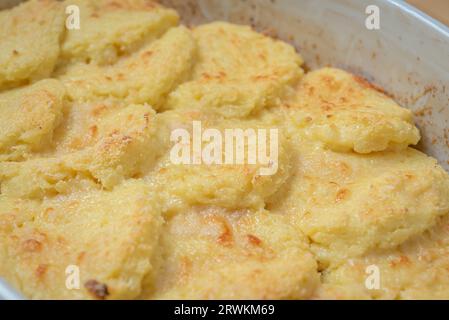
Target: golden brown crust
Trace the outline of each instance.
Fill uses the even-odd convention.
[[[178,25],[178,13],[146,0],[67,0],[63,3],[48,0],[29,2],[14,9],[0,12],[0,26],[9,26],[8,34],[0,27],[0,235],[0,275],[30,299],[244,299],[449,298],[448,252],[449,176],[434,160],[409,146],[418,143],[420,136],[411,114],[380,89],[361,78],[339,69],[325,68],[304,73],[301,56],[290,45],[258,33],[248,27],[218,22],[190,28]],[[169,139],[174,129],[184,128],[192,145],[194,120],[222,135],[228,129],[279,129],[277,161],[268,162],[273,174],[261,175],[261,164],[175,164],[171,157],[173,142]],[[81,11],[81,30],[62,30],[63,6],[77,4]],[[381,288],[372,290],[365,286],[367,268],[371,266],[379,267]]]
[[[0,52],[0,90],[26,84],[38,80],[49,77],[55,67],[60,51],[60,40],[64,34],[64,13],[62,4],[58,1],[50,0],[41,1],[35,0],[31,0],[16,7],[10,10],[0,12],[0,41],[2,44]]]

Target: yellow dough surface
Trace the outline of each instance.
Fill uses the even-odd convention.
[[[365,80],[344,70],[329,67],[305,72],[301,55],[289,44],[260,33],[247,26],[218,21],[192,27],[181,25],[178,13],[149,0],[32,0],[0,12],[0,276],[27,298],[34,299],[449,299],[449,175],[435,160],[414,148],[421,138],[411,112]],[[250,150],[263,133],[270,133],[270,156],[265,163],[253,162],[251,154],[227,163],[227,133],[245,134],[244,141],[230,135],[236,149]],[[66,28],[68,8],[80,10],[80,29]],[[188,163],[173,161],[175,147],[188,152]],[[371,271],[379,273],[378,286],[370,287]],[[257,157],[264,156],[262,146],[257,143]],[[197,139],[196,124],[201,124],[200,143]]]

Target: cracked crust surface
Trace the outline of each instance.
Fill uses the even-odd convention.
[[[37,299],[409,299],[449,298],[448,252],[449,176],[435,160],[412,148],[421,138],[409,111],[360,77],[336,68],[325,68],[304,73],[302,57],[289,45],[256,32],[249,27],[220,22],[189,28],[178,25],[178,13],[147,0],[68,0],[64,2],[33,0],[16,8],[0,12],[0,26],[11,26],[9,35],[0,29],[0,128],[0,275],[27,297]],[[197,122],[221,136],[228,130],[278,130],[277,162],[267,164],[273,175],[260,175],[261,164],[175,164],[171,158],[174,143],[170,134],[179,128],[187,132],[186,146],[194,144],[193,123]],[[63,30],[60,13],[65,4],[80,6],[81,30]],[[380,289],[366,289],[367,268],[374,266],[380,271]],[[79,276],[79,289],[73,290],[74,281]],[[241,147],[248,148],[251,142],[246,138]],[[225,148],[216,153],[225,158]],[[33,18],[37,11],[45,18]]]

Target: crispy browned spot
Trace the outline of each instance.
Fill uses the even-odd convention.
[[[227,223],[228,222],[223,221],[223,226],[224,230],[218,238],[217,241],[220,244],[225,246],[229,246],[232,245],[233,240],[233,236],[232,231]]]
[[[339,202],[345,199],[349,194],[349,190],[347,189],[340,189],[337,193],[335,201],[338,202]]]
[[[270,80],[275,79],[275,75],[271,75],[267,74],[263,75],[264,74],[260,75],[257,75],[252,77],[251,79],[255,81],[262,80]]]
[[[77,259],[78,264],[82,263],[86,255],[86,252],[83,251],[79,253]]]
[[[27,239],[29,240],[25,240],[22,245],[24,250],[30,252],[37,252],[41,250],[42,248],[42,243],[34,239]]]
[[[87,281],[84,285],[87,290],[97,299],[101,299],[102,300],[106,299],[109,294],[108,288],[107,285],[99,282],[96,280],[92,279]]]
[[[89,128],[89,133],[91,137],[95,137],[97,133],[98,129],[96,125],[94,125]]]
[[[55,211],[55,209],[51,207],[47,207],[44,211],[44,213],[47,217],[48,216],[52,215]]]
[[[322,75],[321,78],[323,84],[332,90],[337,91],[340,87],[340,83],[336,81],[336,79],[331,75]]]
[[[214,79],[217,80],[221,80],[225,78],[226,78],[227,74],[223,71],[221,71],[214,75],[211,75],[211,74],[204,72],[206,73],[202,73],[202,79],[205,80],[210,80]]]
[[[399,266],[402,265],[406,265],[410,264],[410,261],[408,257],[403,255],[402,254],[399,258],[395,259],[394,260],[390,262],[390,266],[393,267]]]
[[[38,279],[42,279],[45,275],[48,268],[48,265],[44,264],[39,264],[35,271],[36,276]]]
[[[122,4],[116,1],[112,1],[106,4],[107,9],[108,8],[113,9],[120,9],[124,7]]]
[[[262,242],[262,240],[255,236],[250,234],[248,234],[247,237],[249,243],[255,246],[260,246]]]
[[[95,116],[98,116],[103,113],[103,112],[107,110],[107,106],[103,105],[105,104],[101,104],[97,106],[92,110],[92,114]]]
[[[146,58],[151,56],[153,53],[152,51],[146,51],[142,53],[141,56],[142,58]]]
[[[372,89],[389,97],[391,97],[392,96],[388,93],[382,88],[373,84],[365,79],[359,76],[353,75],[354,80],[362,86],[366,88]]]

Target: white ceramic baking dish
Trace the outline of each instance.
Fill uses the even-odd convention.
[[[186,24],[191,25],[216,20],[223,20],[243,24],[251,24],[257,29],[284,40],[295,45],[304,58],[310,69],[330,65],[344,68],[364,77],[383,88],[405,107],[414,111],[423,137],[419,148],[438,159],[443,166],[449,171],[449,28],[438,22],[402,1],[396,0],[161,0],[163,4],[177,9]],[[368,16],[366,10],[372,4],[379,8],[380,28],[376,30],[369,30],[364,23]],[[0,298],[19,298],[11,290],[0,282]],[[0,0],[0,7],[5,7],[21,1],[7,0]]]

